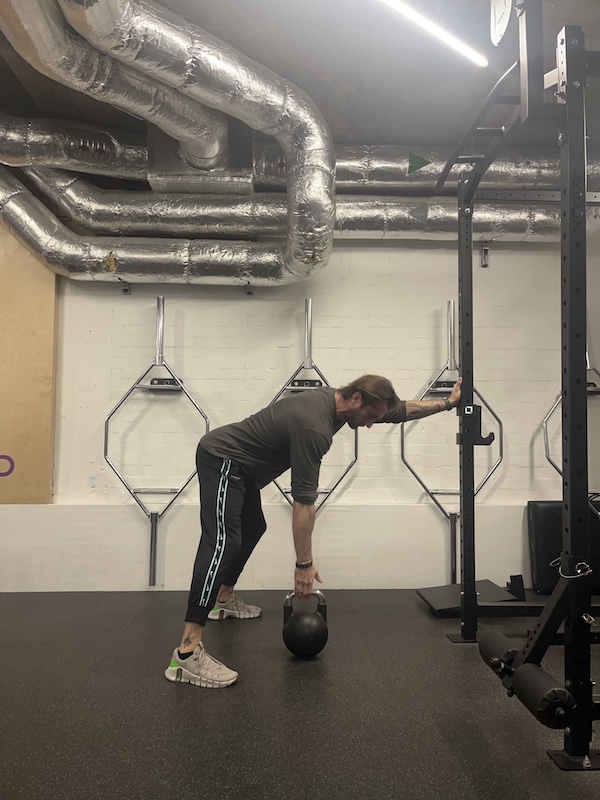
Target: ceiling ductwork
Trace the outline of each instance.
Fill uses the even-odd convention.
[[[0,26],[17,51],[40,71],[87,93],[123,108],[122,96],[133,96],[136,85],[153,88],[153,121],[172,137],[174,132],[158,122],[169,102],[182,97],[187,108],[208,106],[238,118],[253,128],[275,137],[286,154],[289,167],[287,190],[287,236],[283,246],[221,242],[221,252],[215,242],[194,242],[192,249],[206,259],[214,258],[214,272],[208,263],[211,282],[277,283],[304,279],[327,262],[331,250],[334,213],[334,162],[329,132],[323,118],[299,89],[174,15],[140,4],[67,4],[63,7],[72,25],[76,19],[83,40],[66,25],[54,0],[43,0],[44,19],[29,0],[6,0],[0,10]],[[69,274],[92,275],[99,260],[95,255],[92,269],[83,269],[76,258],[71,271],[66,262],[74,243],[64,227],[56,223],[54,236],[63,227],[67,241],[62,248],[55,240],[51,261],[54,267]],[[28,207],[22,188],[14,195],[7,174],[3,174],[3,216],[13,231],[21,228],[8,210],[15,206]],[[138,280],[144,273],[142,251],[147,254],[151,241],[120,243],[117,249],[128,265],[137,243],[141,253],[134,260],[139,270]],[[99,53],[109,48],[95,29],[107,16],[114,24],[114,53]],[[111,75],[126,89],[118,97],[113,86],[107,91]],[[146,281],[156,280],[151,262],[146,273]],[[48,218],[37,205],[37,217],[49,225]],[[179,250],[189,252],[190,242],[181,242]],[[39,239],[28,237],[29,246],[34,247]],[[159,248],[152,261],[163,259]],[[116,60],[134,62],[131,67]],[[171,240],[168,247],[172,250],[177,246]],[[109,245],[112,259],[116,251]]]
[[[131,0],[1,0],[0,28],[16,51],[34,68],[53,80],[147,122],[146,133],[130,133],[68,120],[26,119],[0,113],[0,162],[13,169],[0,168],[0,220],[52,270],[77,280],[273,285],[307,279],[328,261],[334,235],[337,239],[456,241],[457,198],[432,196],[452,149],[416,146],[333,145],[328,128],[317,109],[301,90],[199,28],[153,3]],[[474,238],[504,242],[560,240],[559,203],[477,203],[474,208]],[[561,182],[557,151],[503,154],[490,166],[479,189],[558,191]],[[236,119],[245,125],[244,159],[231,157],[231,126]],[[600,190],[600,162],[589,158],[588,189]],[[594,205],[588,211],[589,235],[600,233],[600,218]],[[456,167],[444,190],[455,194],[459,173]],[[139,182],[140,191],[131,189],[130,181]],[[24,184],[13,168],[23,169]]]
[[[40,168],[28,168],[25,172],[31,183],[75,225],[97,235],[116,234],[123,236],[228,237],[282,237],[286,230],[286,204],[283,195],[264,193],[247,197],[141,192],[100,189],[89,181],[69,172]],[[458,210],[456,198],[387,197],[341,195],[336,199],[335,239],[374,239],[452,241],[456,239]],[[560,241],[560,210],[558,204],[526,205],[522,203],[477,203],[474,216],[474,237],[478,240],[511,241]],[[600,231],[600,218],[595,207],[590,207],[588,214],[588,231],[592,236]]]
[[[0,163],[9,166],[19,167],[41,165],[72,170],[85,173],[106,175],[123,179],[144,180],[148,170],[148,148],[142,138],[133,134],[115,134],[108,130],[89,125],[44,119],[30,120],[19,119],[0,112]]]
[[[193,192],[200,194],[248,194],[255,190],[278,191],[286,187],[286,162],[282,149],[276,144],[253,142],[252,169],[194,170],[190,168],[183,174],[185,163],[176,151],[176,142],[150,126],[147,137],[70,122],[47,119],[19,119],[0,112],[0,162],[8,166],[23,167],[40,165],[87,173],[148,182],[158,191]],[[451,154],[449,149],[438,148],[434,150],[416,145],[398,146],[335,146],[335,185],[338,193],[385,194],[401,194],[408,197],[433,195],[439,177]],[[489,167],[480,184],[480,189],[504,189],[556,191],[560,185],[558,150],[554,153],[524,152],[501,156]],[[588,191],[600,191],[600,163],[592,154],[588,159]],[[458,164],[451,171],[446,186],[446,193],[455,194],[460,172]],[[163,153],[161,160],[165,169],[161,179],[156,177],[159,150]]]
[[[452,154],[451,148],[428,148],[416,144],[400,146],[335,146],[334,151],[336,162],[336,192],[360,193],[402,193],[408,195],[430,195],[434,193],[438,179]],[[558,145],[555,152],[544,153],[533,151],[499,156],[489,167],[479,185],[480,189],[520,189],[557,190],[561,183]],[[285,186],[286,164],[282,151],[276,144],[257,142],[253,148],[253,180],[255,187],[275,189]],[[592,157],[588,162],[588,186],[590,191],[600,190],[600,162]],[[450,172],[446,185],[446,192],[455,194],[462,166],[456,164]]]
[[[8,166],[23,167],[41,165],[80,172],[148,182],[157,191],[191,192],[201,194],[250,194],[253,190],[280,191],[286,187],[286,162],[282,149],[275,143],[253,142],[251,168],[231,168],[203,171],[190,168],[177,153],[177,142],[150,125],[147,137],[77,123],[47,119],[20,119],[0,112],[0,162]],[[385,194],[412,196],[431,196],[451,153],[449,148],[430,149],[415,145],[398,146],[335,146],[335,185],[338,193]],[[502,155],[489,167],[480,184],[480,189],[506,189],[556,191],[561,184],[558,150],[549,153],[523,152]],[[600,191],[600,162],[592,154],[588,159],[588,191]],[[455,194],[461,168],[455,165],[446,184],[446,192]],[[165,171],[157,178],[159,160]]]
[[[15,50],[30,64],[47,77],[94,98],[150,121],[180,142],[182,155],[195,167],[208,168],[222,163],[227,153],[227,127],[223,115],[185,99],[177,92],[151,80],[95,49],[68,27],[55,0],[3,0],[0,4],[0,28]]]
[[[77,280],[116,281],[138,283],[225,284],[267,286],[294,281],[308,276],[309,266],[304,276],[282,270],[279,257],[281,248],[277,245],[261,245],[243,242],[135,238],[80,236],[61,224],[51,212],[3,166],[0,170],[0,218],[5,226],[44,262],[54,272]]]
[[[254,129],[275,138],[285,153],[287,168],[288,235],[280,256],[282,270],[302,277],[327,263],[332,245],[334,214],[334,159],[331,138],[326,123],[312,103],[298,88],[177,16],[149,3],[106,0],[75,2],[59,0],[59,4],[69,24],[97,48],[152,78],[177,90],[191,99],[227,113]]]

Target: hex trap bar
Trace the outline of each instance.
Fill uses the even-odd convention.
[[[206,433],[209,429],[209,421],[207,416],[185,387],[183,383],[164,359],[163,347],[164,339],[164,297],[160,295],[157,299],[156,326],[156,340],[155,359],[129,389],[108,415],[105,420],[104,431],[104,458],[135,501],[150,520],[150,551],[149,586],[156,586],[157,537],[159,521],[197,473],[195,469],[180,488],[166,487],[145,487],[133,488],[111,459],[108,452],[110,425],[111,419],[133,393],[139,391],[151,393],[183,392],[204,420]],[[167,495],[171,497],[160,512],[153,512],[142,502],[141,495]],[[156,377],[144,381],[157,366],[169,372],[170,378]]]
[[[272,400],[271,404],[276,402],[283,396],[287,394],[309,391],[324,386],[330,387],[329,383],[312,358],[312,301],[309,297],[305,302],[304,355],[303,361]],[[344,478],[356,463],[358,456],[358,431],[354,430],[354,453],[351,461],[338,475],[328,487],[319,487],[317,491],[320,497],[315,504],[317,512],[321,509]],[[291,493],[291,488],[285,488],[275,479],[274,484],[289,504],[293,506],[293,499]],[[298,378],[302,372],[311,370],[320,376],[316,379],[312,378]]]

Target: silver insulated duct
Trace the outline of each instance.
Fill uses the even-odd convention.
[[[81,228],[100,235],[195,237],[282,237],[286,230],[286,203],[282,194],[258,194],[251,197],[105,190],[72,173],[42,168],[29,168],[24,172],[38,191],[58,207],[64,216]],[[334,237],[340,239],[455,241],[457,236],[458,213],[456,197],[423,198],[341,195],[337,198]],[[560,209],[558,203],[528,204],[514,203],[475,203],[474,222],[474,239],[509,242],[526,241],[558,241],[560,237]],[[588,234],[600,233],[600,219],[596,206],[588,208]]]
[[[399,146],[336,146],[334,150],[336,162],[336,191],[343,193],[403,193],[409,195],[431,195],[435,190],[439,177],[452,154],[452,148],[426,148],[416,144]],[[537,151],[502,154],[490,165],[479,185],[480,189],[522,189],[555,190],[561,185],[558,147],[550,152],[541,154]],[[257,142],[253,148],[254,186],[273,189],[284,187],[286,179],[286,163],[281,150],[275,143]],[[588,161],[588,190],[595,191],[600,190],[600,161],[591,157]],[[449,174],[448,187],[456,186],[464,165],[455,165]]]
[[[45,264],[56,273],[72,278],[84,280],[161,283],[224,284],[267,286],[294,280],[292,273],[282,273],[278,255],[281,247],[241,242],[174,240],[170,239],[80,236],[67,228],[5,168],[0,167],[0,218],[3,224],[42,259]]]
[[[100,50],[197,101],[230,114],[254,129],[274,137],[284,151],[287,164],[287,240],[278,255],[281,278],[287,273],[295,279],[305,278],[317,268],[327,263],[332,245],[334,213],[334,159],[332,142],[325,122],[310,100],[299,89],[183,19],[151,3],[115,0],[59,0],[59,5],[68,22],[87,40]],[[251,261],[247,266],[252,271],[253,260],[262,265],[268,251],[258,246],[249,251]]]
[[[144,181],[148,168],[148,149],[142,137],[122,133],[117,136],[109,130],[74,122],[66,122],[48,119],[20,119],[0,112],[0,162],[8,166],[23,167],[36,164],[73,170],[84,173],[108,175],[114,177]]]
[[[67,26],[55,0],[0,0],[0,28],[14,49],[30,64],[43,74],[57,82],[149,121],[180,142],[182,155],[191,165],[201,168],[210,168],[222,163],[227,155],[227,127],[223,115],[184,98],[176,91],[149,79],[127,66],[98,51]]]
[[[72,122],[45,119],[25,120],[0,113],[0,163],[24,169],[25,183],[10,169],[0,167],[0,219],[51,269],[70,278],[106,281],[274,285],[305,279],[327,262],[333,239],[456,241],[457,209],[456,198],[430,196],[450,152],[409,146],[332,146],[325,122],[302,92],[207,34],[153,4],[119,0],[0,0],[0,27],[23,57],[49,77],[148,120],[148,138]],[[474,237],[480,241],[557,241],[560,235],[559,204],[487,203],[475,203]],[[492,165],[480,188],[557,190],[560,182],[557,153],[504,155]],[[224,111],[277,140],[253,145],[253,181],[249,166],[221,162],[228,142]],[[153,190],[100,189],[80,174],[149,182]],[[180,171],[156,172],[157,148],[180,169],[185,151],[187,160]],[[588,176],[590,192],[600,189],[600,163],[591,157]],[[591,236],[600,233],[598,206],[589,206],[587,227]],[[202,170],[190,164],[215,157],[216,167]],[[340,193],[334,211],[334,176]],[[251,184],[269,190],[254,195]],[[57,211],[63,223],[38,198]]]

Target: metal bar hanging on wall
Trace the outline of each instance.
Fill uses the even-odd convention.
[[[312,299],[305,299],[304,353],[303,361],[276,395],[270,403],[275,403],[285,395],[317,389],[324,386],[329,387],[329,383],[312,358]],[[356,463],[358,458],[358,430],[354,430],[354,449],[353,456],[350,462],[334,479],[327,487],[318,487],[318,499],[315,504],[316,511],[320,510],[328,500],[344,478]],[[289,504],[293,506],[293,500],[290,488],[285,488],[275,479],[274,484]],[[313,371],[319,376],[318,378],[300,377],[301,373]]]
[[[160,295],[157,299],[155,359],[129,389],[106,417],[104,428],[104,458],[135,501],[150,520],[150,543],[149,586],[156,586],[157,540],[159,521],[196,474],[195,468],[181,487],[133,487],[109,456],[110,421],[133,393],[140,391],[147,392],[151,396],[157,393],[183,393],[202,417],[205,425],[205,432],[209,431],[209,421],[207,416],[188,391],[182,381],[165,361],[163,349],[164,339],[164,297]],[[159,512],[155,512],[148,508],[141,498],[142,495],[160,496],[165,495],[170,498]],[[170,377],[159,376],[149,377],[158,368],[166,371]]]

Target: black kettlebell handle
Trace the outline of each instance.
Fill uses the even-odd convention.
[[[327,620],[327,606],[324,594],[321,590],[314,590],[311,595],[317,598],[317,607],[316,611],[322,616],[325,621]],[[284,626],[287,622],[293,613],[293,601],[296,596],[294,590],[291,590],[286,596],[284,603]]]

